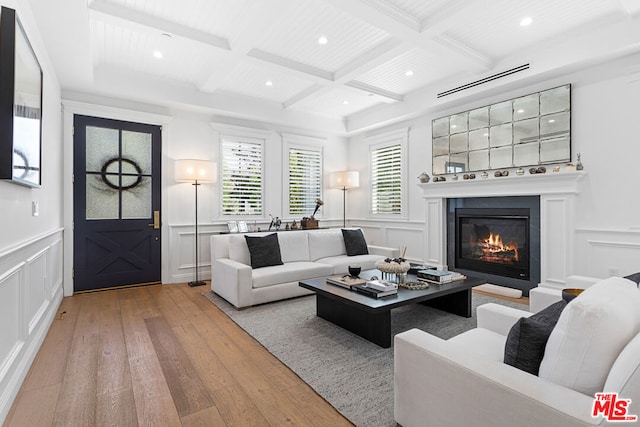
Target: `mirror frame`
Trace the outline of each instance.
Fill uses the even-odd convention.
[[[441,117],[432,120],[432,175],[442,175],[466,172],[472,172],[524,167],[567,162],[571,161],[571,84],[566,84],[545,90],[523,95],[515,98]],[[567,101],[566,108],[544,113],[541,109],[541,99],[544,95],[562,88],[567,90]],[[518,119],[515,114],[522,111],[514,111],[514,104],[536,95],[538,101],[537,112]],[[537,124],[537,135],[528,138],[527,143],[516,142],[516,124],[524,124],[525,120]],[[556,115],[566,115],[566,127],[546,135],[541,134],[542,119],[550,118],[551,124]],[[515,162],[516,147],[523,147],[522,150],[537,150],[537,162]],[[486,148],[471,149],[471,133],[483,131],[482,138],[486,138]],[[543,144],[552,141],[560,141],[552,157],[543,158],[542,151]],[[472,168],[470,159],[472,154],[487,157],[487,168]],[[512,157],[508,165],[504,162],[495,165],[491,164],[491,151],[496,153],[501,152],[505,158]],[[486,124],[479,127],[470,128],[470,117],[473,113],[482,114],[481,120],[486,120]],[[491,144],[491,137],[496,138],[503,131],[511,135],[503,143]],[[501,120],[492,123],[492,108],[504,116]],[[463,130],[451,133],[459,124]],[[510,107],[510,114],[503,114]],[[446,124],[447,132],[441,132]],[[452,150],[452,143],[457,146]]]
[[[19,184],[32,187],[40,187],[42,182],[42,119],[43,75],[42,68],[24,29],[14,10],[3,6],[0,11],[0,178]],[[17,58],[24,58],[29,72],[20,71],[20,80],[27,76],[26,81],[17,81],[16,74]],[[28,119],[36,121],[26,126],[17,126],[19,119]],[[19,105],[21,99],[30,99],[35,102],[21,102],[28,105]]]

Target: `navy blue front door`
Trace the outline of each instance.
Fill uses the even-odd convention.
[[[159,126],[76,115],[74,121],[74,292],[124,286],[161,283],[161,243],[160,214],[161,130]]]

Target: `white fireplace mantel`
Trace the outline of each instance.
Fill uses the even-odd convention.
[[[424,197],[456,198],[461,197],[488,197],[511,196],[564,194],[579,194],[579,181],[587,174],[583,171],[570,171],[553,173],[517,175],[511,170],[511,175],[504,177],[495,177],[491,175],[487,178],[481,178],[480,173],[476,173],[476,178],[472,180],[463,180],[461,175],[456,182],[449,176],[448,181],[423,183],[417,184],[423,189]]]
[[[540,196],[541,285],[556,288],[563,288],[566,277],[571,274],[573,254],[574,208],[574,197],[580,193],[580,182],[587,174],[583,171],[565,171],[555,173],[516,175],[511,170],[512,175],[505,177],[493,177],[481,178],[478,172],[474,180],[462,180],[454,181],[434,182],[417,184],[422,188],[426,206],[425,213],[426,219],[425,263],[442,268],[447,268],[446,209],[446,200],[450,198],[528,196],[535,195]]]

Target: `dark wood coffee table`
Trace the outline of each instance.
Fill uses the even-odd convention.
[[[445,284],[431,284],[429,288],[422,290],[411,290],[400,287],[397,295],[376,299],[339,286],[326,283],[325,278],[308,279],[299,282],[299,286],[316,292],[317,316],[329,321],[362,337],[384,348],[391,347],[391,309],[410,304],[420,303],[466,317],[471,317],[472,313],[471,302],[471,288],[486,282],[481,279],[469,277],[467,279]],[[381,277],[381,273],[375,269],[360,273],[360,277],[367,279],[374,275]],[[415,276],[409,275],[408,280],[415,280]]]

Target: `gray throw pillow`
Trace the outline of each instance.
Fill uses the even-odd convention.
[[[346,250],[348,256],[363,255],[368,254],[368,250],[366,241],[362,232],[362,230],[358,229],[354,230],[342,229],[342,232]]]
[[[511,329],[507,337],[505,346],[504,363],[512,366],[537,376],[549,337],[559,318],[562,311],[567,304],[564,300],[555,303],[535,314],[527,318],[522,318],[517,321]]]
[[[635,282],[636,284],[640,285],[640,272],[625,276],[623,277],[626,279],[628,279]]]
[[[250,253],[251,265],[253,269],[264,267],[278,265],[282,265],[281,255],[277,233],[274,233],[263,237],[249,236],[244,235]]]

